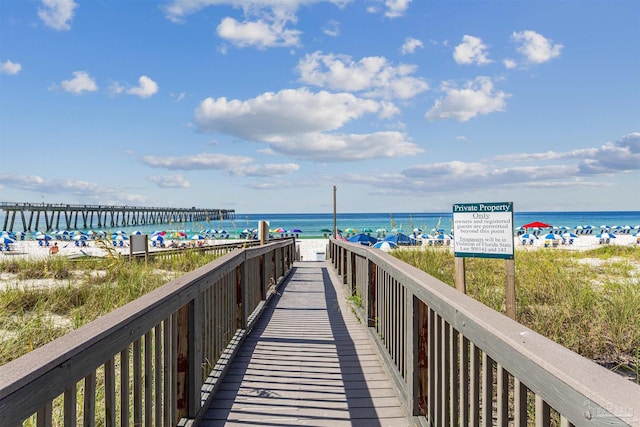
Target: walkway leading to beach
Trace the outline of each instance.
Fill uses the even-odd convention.
[[[288,281],[281,286],[279,296],[273,301],[241,348],[200,426],[282,426],[305,425],[338,427],[343,426],[409,426],[390,379],[380,362],[363,324],[359,323],[349,306],[343,288],[332,281],[325,262],[297,262]]]

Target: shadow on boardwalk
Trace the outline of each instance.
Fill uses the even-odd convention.
[[[293,273],[280,289],[280,295],[275,298],[241,348],[203,420],[200,426],[368,426],[409,426],[389,378],[381,365],[364,327],[351,312],[341,286],[333,283],[325,262],[304,262],[295,264]]]

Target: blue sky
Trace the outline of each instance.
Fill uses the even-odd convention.
[[[640,210],[640,1],[557,1],[279,0],[173,0],[169,1],[81,0],[1,0],[0,5],[0,201],[228,208],[244,213],[332,212],[333,186],[338,186],[338,209],[344,212],[450,212],[453,203],[513,201],[515,211],[560,210]]]

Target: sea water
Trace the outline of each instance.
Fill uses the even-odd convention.
[[[271,230],[282,228],[285,232],[271,234],[296,234],[301,238],[318,238],[331,233],[334,225],[334,213],[300,213],[260,214],[253,213],[249,214],[236,214],[235,220],[187,222],[106,227],[93,227],[94,232],[101,230],[114,233],[120,229],[128,234],[137,231],[150,235],[157,231],[183,231],[187,237],[210,230],[225,230],[231,238],[237,237],[245,230],[257,229],[259,220],[267,221]],[[431,233],[435,229],[441,229],[450,234],[452,226],[452,212],[429,213],[389,212],[387,213],[336,213],[336,223],[338,230],[347,231],[356,230],[360,233],[367,228],[374,237],[382,229],[388,234],[396,231],[411,234],[416,227],[427,233]],[[514,212],[514,228],[536,221],[543,222],[552,226],[573,228],[580,226],[590,225],[599,230],[601,226],[625,226],[636,227],[640,226],[640,211],[585,211],[583,212]],[[16,218],[13,231],[22,231],[22,222]],[[4,225],[5,212],[0,212],[0,224]],[[89,229],[79,229],[84,232]],[[43,220],[39,225],[43,227]],[[301,232],[293,232],[297,229]],[[640,231],[636,229],[633,233]]]

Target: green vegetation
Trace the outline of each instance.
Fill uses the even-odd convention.
[[[640,248],[608,246],[585,252],[551,251],[542,250],[516,252],[517,320],[533,330],[582,355],[610,366],[637,372],[640,368],[640,268]],[[503,260],[468,258],[466,262],[467,294],[497,311],[504,312],[505,273]],[[432,250],[420,251],[396,250],[393,255],[454,287],[454,255],[448,251]]]
[[[215,259],[215,255],[207,255],[194,251],[185,252],[169,258],[151,259],[147,265],[142,261],[130,261],[125,257],[111,257],[94,259],[72,260],[62,257],[51,257],[41,261],[14,260],[0,263],[0,273],[14,275],[16,283],[22,284],[0,289],[0,366],[73,330],[111,311],[128,303],[162,285],[180,274],[190,271]],[[23,281],[30,282],[26,287]]]

